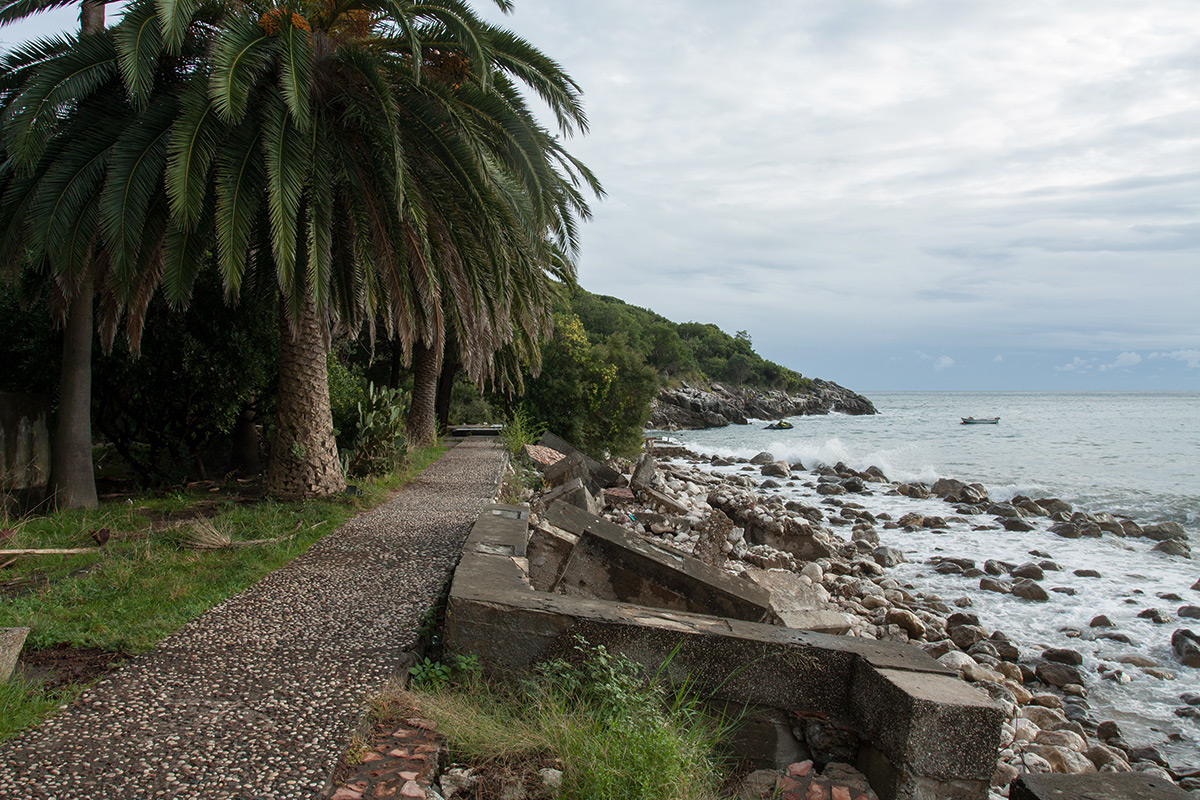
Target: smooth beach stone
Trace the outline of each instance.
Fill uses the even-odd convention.
[[[989,576],[983,576],[980,580],[980,589],[1003,594],[1008,594],[1012,593],[1012,584],[1003,579]]]
[[[1081,671],[1075,666],[1054,662],[1044,662],[1036,666],[1035,673],[1039,680],[1048,685],[1063,687],[1070,684],[1082,684],[1084,679]]]
[[[1153,551],[1162,552],[1168,555],[1184,557],[1190,558],[1191,551],[1189,545],[1182,540],[1176,539],[1169,539],[1161,541],[1152,548]]]
[[[1026,532],[1035,530],[1035,526],[1029,522],[1022,518],[1016,517],[1004,517],[1001,523],[1005,530],[1013,532]]]
[[[1012,595],[1037,602],[1045,602],[1049,600],[1049,595],[1041,586],[1034,581],[1029,579],[1020,579],[1013,584],[1012,591]]]
[[[1099,571],[1092,569],[1079,569],[1073,571],[1073,574],[1078,577],[1097,578],[1103,577]]]
[[[1082,535],[1078,526],[1070,522],[1058,522],[1051,526],[1050,532],[1055,534],[1063,538],[1074,539],[1080,538]]]
[[[1151,620],[1154,624],[1165,624],[1170,622],[1170,617],[1165,614],[1161,609],[1155,608],[1148,608],[1141,611],[1137,614],[1138,618]]]
[[[1076,666],[1081,665],[1083,661],[1083,656],[1079,651],[1067,648],[1047,648],[1042,653],[1042,657],[1048,661]]]
[[[1041,566],[1035,563],[1029,562],[1014,568],[1010,573],[1012,577],[1021,579],[1042,580],[1044,577],[1044,572]]]

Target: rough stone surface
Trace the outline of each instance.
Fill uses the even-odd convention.
[[[1106,774],[1080,775],[1029,774],[1018,776],[1010,786],[1009,800],[1090,800],[1102,798],[1106,800],[1187,800],[1190,795],[1167,780],[1158,777],[1137,773],[1110,773]]]
[[[404,653],[416,644],[419,625],[460,556],[472,522],[496,491],[505,454],[494,440],[473,437],[457,445],[393,499],[356,518],[312,546],[309,551],[186,625],[150,652],[132,659],[85,692],[57,717],[0,746],[0,798],[82,800],[153,797],[228,800],[247,798],[310,798],[322,790],[360,714],[364,698],[402,666]]]
[[[0,684],[8,681],[14,670],[25,640],[30,630],[28,627],[15,627],[11,628],[0,628]]]

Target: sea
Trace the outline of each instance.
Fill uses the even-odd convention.
[[[664,434],[703,455],[750,457],[762,451],[809,468],[842,462],[858,471],[876,465],[893,481],[933,481],[943,476],[984,484],[993,499],[1058,497],[1082,510],[1128,516],[1142,524],[1175,520],[1187,528],[1197,561],[1155,552],[1149,539],[1114,537],[1064,539],[1048,532],[1048,520],[1032,532],[977,531],[978,517],[942,532],[879,529],[881,543],[902,549],[908,561],[890,571],[900,581],[949,601],[967,597],[985,628],[1003,630],[1023,651],[1033,656],[1048,647],[1070,647],[1082,652],[1092,679],[1088,699],[1096,720],[1116,720],[1130,743],[1157,747],[1178,771],[1200,768],[1200,720],[1175,714],[1186,705],[1181,695],[1200,692],[1200,669],[1183,666],[1173,655],[1169,639],[1177,628],[1200,632],[1200,620],[1177,615],[1183,605],[1200,606],[1200,592],[1191,588],[1200,578],[1200,392],[891,392],[868,394],[879,413],[873,416],[826,415],[789,418],[793,430],[765,430],[766,422]],[[979,589],[979,580],[934,573],[927,562],[937,555],[1015,562],[1052,560],[1063,569],[1047,572],[1042,585],[1052,592],[1049,603],[1037,603]],[[846,497],[875,512],[953,515],[952,507],[937,499],[920,501],[879,494]],[[1125,644],[1097,637],[1089,622],[1102,613],[1132,642]],[[770,491],[818,505],[811,479]],[[1150,672],[1119,659],[1149,656],[1163,669]],[[1000,418],[998,425],[961,425],[966,416]],[[1137,614],[1155,607],[1170,619],[1161,625]],[[1100,578],[1075,576],[1074,570],[1097,570]]]

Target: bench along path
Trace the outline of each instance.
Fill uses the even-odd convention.
[[[309,551],[238,595],[213,608],[161,642],[157,649],[132,659],[90,689],[58,717],[0,747],[0,798],[113,799],[152,797],[189,798],[309,798],[323,788],[362,709],[363,700],[397,670],[403,652],[415,645],[419,623],[457,562],[472,522],[496,491],[505,455],[496,440],[475,438],[460,442],[389,502],[359,516],[315,544]]]

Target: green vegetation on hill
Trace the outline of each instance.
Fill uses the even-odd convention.
[[[589,293],[578,288],[570,295],[570,308],[579,318],[592,342],[601,342],[616,334],[623,334],[631,347],[665,380],[713,381],[798,392],[810,384],[801,374],[763,358],[754,351],[749,335],[743,330],[731,336],[713,324],[695,322],[675,323],[650,310],[630,305],[616,298]]]
[[[532,418],[583,449],[596,454],[632,455],[640,449],[642,432],[652,400],[660,387],[684,380],[702,384],[712,381],[799,392],[810,383],[801,374],[764,359],[755,352],[745,331],[731,336],[712,324],[692,322],[677,324],[650,310],[575,288],[559,301],[555,310],[555,334],[542,348],[543,364],[538,377],[527,377],[521,408]]]

